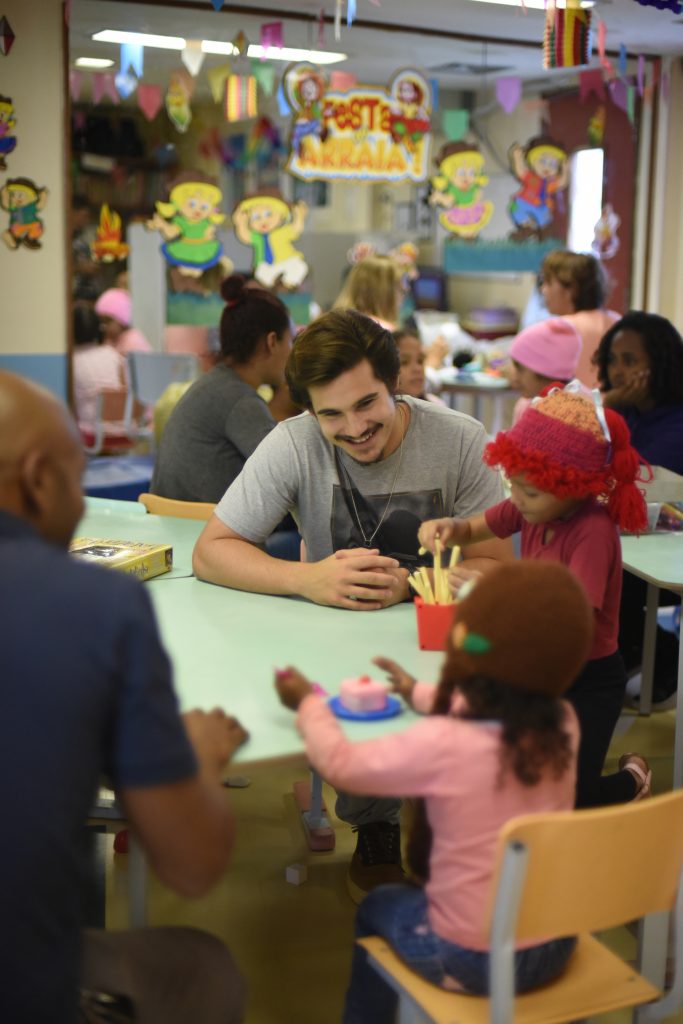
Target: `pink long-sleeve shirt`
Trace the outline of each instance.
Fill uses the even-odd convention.
[[[497,838],[501,828],[510,818],[523,814],[573,809],[575,794],[576,760],[579,732],[575,714],[569,704],[563,703],[572,752],[570,768],[557,780],[548,773],[536,786],[526,787],[508,770],[500,780],[500,725],[496,722],[472,721],[452,715],[430,715],[400,732],[357,743],[349,742],[323,698],[309,694],[299,706],[298,723],[311,763],[330,784],[357,795],[423,797],[433,834],[429,879],[425,886],[431,927],[440,937],[474,950],[487,950],[491,887]],[[412,701],[417,710],[430,709],[436,687],[422,683],[416,685]]]

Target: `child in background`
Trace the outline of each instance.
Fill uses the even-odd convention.
[[[327,704],[293,668],[277,674],[276,685],[283,704],[298,711],[298,724],[311,763],[329,782],[357,794],[420,796],[410,847],[412,869],[423,885],[382,885],[363,900],[356,919],[356,936],[380,934],[412,970],[444,989],[482,994],[488,992],[488,909],[498,835],[505,822],[518,815],[571,809],[574,795],[578,725],[571,707],[560,699],[588,653],[593,629],[591,611],[582,589],[569,572],[558,563],[508,562],[481,580],[460,604],[457,622],[452,630],[438,687],[417,682],[391,660],[379,658],[375,662],[389,672],[394,689],[427,717],[403,731],[358,743],[347,740]],[[355,946],[342,1024],[393,1024],[397,996],[368,964],[363,948]],[[516,988],[522,992],[551,980],[562,971],[574,948],[574,937],[523,944],[516,951]]]
[[[583,585],[594,610],[596,630],[590,658],[567,693],[581,725],[577,794],[578,807],[614,804],[649,795],[651,775],[646,759],[636,753],[621,756],[618,773],[602,777],[601,772],[625,694],[626,674],[617,643],[622,579],[621,549],[617,527],[635,533],[647,527],[646,503],[635,482],[639,478],[640,464],[623,418],[613,411],[596,406],[590,397],[568,389],[557,389],[533,403],[514,427],[500,434],[485,448],[484,459],[489,465],[501,467],[510,480],[511,498],[468,520],[444,518],[424,523],[419,532],[420,543],[433,552],[437,535],[445,545],[462,545],[521,533],[521,557],[566,564]],[[454,569],[448,579],[456,592],[465,571]]]
[[[110,344],[103,343],[100,320],[90,304],[84,301],[75,303],[73,313],[73,331],[74,347],[72,363],[74,408],[78,426],[85,444],[92,445],[95,439],[96,419],[96,397],[98,392],[104,389],[124,389],[127,383],[125,358]],[[125,448],[131,445],[123,421],[108,421],[103,424],[106,447]]]
[[[425,362],[426,355],[419,337],[413,332],[409,330],[393,331],[393,336],[398,349],[400,362],[400,371],[398,388],[399,393],[416,398],[430,401],[440,405],[445,405],[442,399],[435,395],[426,392]]]
[[[572,325],[560,318],[551,318],[527,327],[517,335],[510,346],[508,354],[512,362],[510,377],[511,384],[522,393],[516,404],[513,413],[513,424],[517,422],[529,406],[532,399],[540,395],[545,388],[553,382],[568,383],[574,376],[582,345],[580,336]]]
[[[114,346],[118,352],[124,355],[130,351],[152,351],[151,345],[140,331],[132,327],[132,306],[130,294],[125,290],[118,288],[113,288],[107,290],[100,295],[95,304],[95,310],[100,318],[105,341]]]
[[[334,309],[354,309],[372,318],[387,330],[393,331],[397,326],[400,307],[404,293],[401,269],[394,259],[389,256],[373,254],[365,257],[353,265],[348,273],[342,289],[334,304]]]

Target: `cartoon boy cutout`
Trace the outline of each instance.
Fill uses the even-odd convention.
[[[8,179],[0,193],[0,206],[9,212],[10,216],[9,228],[1,235],[9,249],[17,249],[21,244],[30,249],[41,249],[40,239],[44,231],[44,226],[38,214],[43,208],[47,200],[48,192],[47,188],[39,188],[32,180],[25,178]]]
[[[442,207],[439,217],[440,224],[450,232],[464,238],[475,238],[492,217],[493,205],[491,201],[483,199],[483,188],[488,182],[488,178],[482,174],[485,159],[476,145],[464,142],[452,142],[446,144],[441,150],[436,160],[440,174],[431,179],[432,191],[429,197],[429,205]]]
[[[0,170],[5,170],[7,167],[5,157],[11,153],[15,148],[17,144],[17,138],[11,133],[16,123],[16,119],[14,116],[14,109],[12,100],[8,97],[0,96]]]
[[[255,195],[246,197],[237,205],[233,213],[233,222],[237,239],[252,248],[255,280],[267,288],[273,287],[280,280],[285,287],[293,289],[300,286],[310,271],[302,253],[293,247],[292,242],[301,236],[308,210],[307,206],[302,200],[290,206],[279,194],[262,192]]]
[[[318,137],[322,143],[327,138],[328,130],[324,116],[324,99],[326,86],[324,78],[314,70],[306,68],[296,79],[292,87],[292,97],[297,108],[297,113],[292,132],[292,150],[300,153],[303,138],[310,136]]]
[[[509,237],[520,241],[533,235],[544,238],[552,223],[554,211],[553,195],[567,187],[569,174],[566,150],[558,143],[545,135],[531,138],[524,150],[517,142],[510,148],[509,155],[511,168],[522,188],[511,198],[508,211],[516,229]]]

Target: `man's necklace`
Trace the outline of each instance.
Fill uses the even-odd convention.
[[[402,460],[403,444],[406,428],[402,406],[399,402],[397,409],[400,414],[401,422],[401,438],[399,452],[399,457],[390,492],[387,502],[377,525],[372,533],[369,537],[366,536],[356,505],[353,493],[353,483],[346,467],[342,465],[343,470],[349,481],[350,486],[349,491],[356,520],[360,533],[363,539],[364,548],[371,548],[374,539],[382,525],[390,507],[393,497],[401,467]]]

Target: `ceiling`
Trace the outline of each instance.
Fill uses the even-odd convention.
[[[478,89],[499,75],[520,75],[530,86],[535,80],[566,79],[567,70],[543,71],[542,64],[543,11],[504,6],[459,0],[357,0],[356,23],[347,28],[344,10],[340,39],[336,41],[332,21],[336,0],[260,0],[259,4],[226,1],[221,12],[215,12],[209,0],[158,0],[147,4],[120,0],[73,0],[70,29],[71,60],[82,55],[112,57],[118,70],[119,46],[91,41],[92,34],[106,27],[181,36],[187,39],[214,39],[231,41],[241,29],[250,41],[258,43],[261,24],[282,19],[285,45],[318,49],[318,18],[322,7],[327,18],[323,48],[348,53],[348,60],[331,67],[353,73],[360,82],[383,83],[401,66],[421,67],[444,88]],[[683,16],[641,5],[635,0],[597,0],[592,16],[605,22],[608,51],[617,52],[622,42],[630,55],[683,55]],[[169,71],[180,63],[178,52],[145,49],[145,82],[166,82]],[[225,57],[206,55],[204,68],[226,61]],[[199,73],[198,87],[207,79]],[[596,53],[591,64],[600,66]]]

